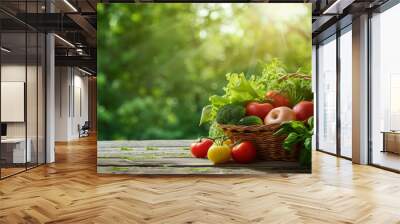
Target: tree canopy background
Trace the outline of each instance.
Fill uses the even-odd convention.
[[[185,3],[153,4],[112,4],[98,4],[98,62],[99,72],[97,77],[98,87],[98,140],[140,139],[191,139],[208,135],[208,127],[198,127],[202,107],[207,104],[210,95],[222,93],[225,82],[225,74],[232,72],[243,72],[247,75],[260,73],[259,64],[277,58],[283,62],[287,70],[293,72],[299,69],[307,74],[311,72],[311,4],[264,4],[259,3],[249,4],[189,4]]]

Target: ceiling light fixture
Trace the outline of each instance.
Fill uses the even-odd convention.
[[[69,6],[74,12],[78,12],[78,10],[67,0],[63,0],[65,4]]]
[[[79,66],[78,69],[79,70],[84,73],[90,76],[91,76],[93,75],[89,72],[85,70],[80,68]]]
[[[66,44],[73,48],[75,48],[75,45],[65,39],[60,36],[56,34],[53,35],[62,41]]]
[[[76,51],[78,55],[87,55],[87,54],[86,51],[85,53],[83,49],[79,48],[77,48]]]
[[[10,53],[12,51],[4,47],[1,47],[1,49],[0,47],[1,51],[3,51],[7,53]]]
[[[337,14],[342,14],[344,9],[353,3],[356,0],[337,0],[327,8],[322,14],[326,15],[329,14],[334,14],[339,15]]]

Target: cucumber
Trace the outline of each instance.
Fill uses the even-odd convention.
[[[238,122],[238,125],[244,125],[248,126],[253,125],[259,125],[263,124],[262,118],[261,120],[259,117],[255,116],[247,116],[243,118]]]

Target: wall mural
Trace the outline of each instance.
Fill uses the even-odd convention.
[[[260,174],[278,172],[311,173],[311,140],[313,133],[313,94],[311,88],[311,4],[268,4],[264,3],[242,4],[175,4],[98,4],[98,164],[98,173],[133,174]]]

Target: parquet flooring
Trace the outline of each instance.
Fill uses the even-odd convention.
[[[144,223],[166,223],[170,224],[189,223],[365,223],[377,224],[400,223],[400,175],[368,166],[353,165],[351,162],[318,152],[313,153],[313,174],[270,174],[263,176],[239,176],[219,177],[197,176],[157,177],[113,175],[97,175],[96,170],[96,139],[92,137],[67,144],[56,144],[56,163],[40,167],[7,179],[0,181],[0,223]]]
[[[11,167],[6,167],[8,168],[3,167],[2,169],[1,167],[1,173],[2,177],[6,177],[17,173],[20,172],[24,171],[25,169],[25,167],[22,168],[18,167],[17,168]]]

